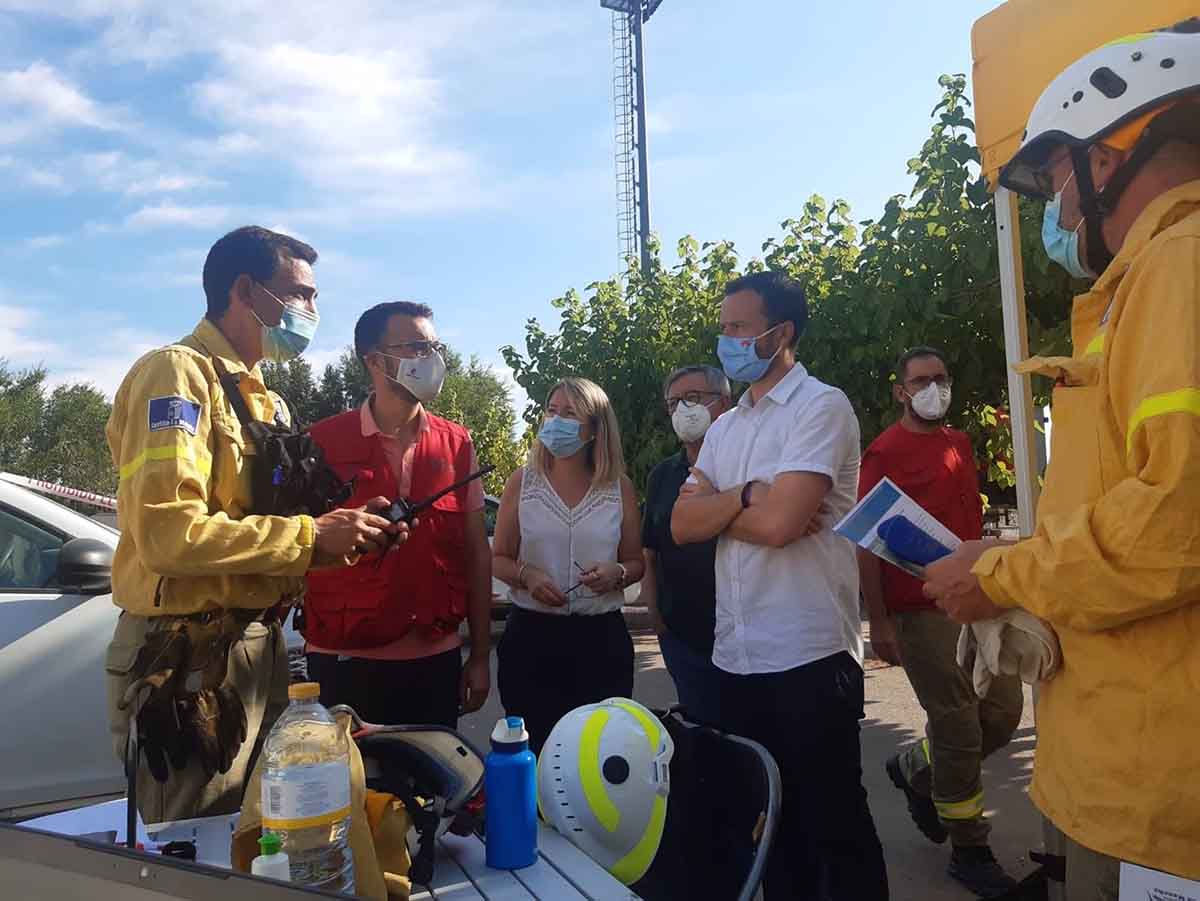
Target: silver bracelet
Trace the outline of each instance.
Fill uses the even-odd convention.
[[[524,580],[524,575],[525,571],[528,567],[528,563],[520,561],[517,573],[518,588],[526,589],[527,587]]]
[[[622,563],[618,562],[617,564],[621,572],[616,587],[618,589],[624,589],[628,574],[627,568]]]

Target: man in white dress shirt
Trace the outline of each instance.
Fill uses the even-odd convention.
[[[862,783],[859,727],[864,701],[858,575],[854,546],[826,528],[814,528],[819,513],[836,521],[855,504],[860,462],[860,426],[844,393],[815,379],[796,361],[794,348],[808,318],[803,286],[778,272],[757,272],[729,282],[721,308],[718,355],[730,380],[750,384],[737,405],[711,426],[694,469],[672,513],[672,533],[680,544],[719,537],[716,561],[717,608],[713,662],[729,674],[720,703],[722,727],[766,745],[780,767],[784,789],[782,823],[765,877],[767,900],[827,897],[833,901],[887,901],[888,889],[884,859]]]

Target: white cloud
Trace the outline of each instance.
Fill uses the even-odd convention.
[[[48,131],[64,128],[87,128],[105,130],[115,130],[122,126],[123,117],[119,112],[90,98],[77,86],[60,74],[56,68],[39,60],[25,68],[0,71],[0,143],[14,143]]]
[[[135,230],[142,230],[163,227],[184,227],[210,229],[228,221],[230,217],[230,209],[223,206],[183,206],[168,202],[152,205],[147,205],[128,215],[123,222],[125,227]]]
[[[59,234],[48,234],[29,238],[22,242],[21,247],[27,251],[36,251],[50,248],[62,245],[67,241],[66,236]]]
[[[37,364],[55,353],[56,347],[53,343],[36,339],[29,332],[37,318],[36,313],[30,309],[5,303],[0,303],[0,358],[14,364],[23,365]]]
[[[12,293],[0,290],[0,349],[0,357],[17,366],[45,365],[47,372],[47,384],[51,389],[60,385],[83,382],[92,384],[111,398],[135,360],[153,348],[165,345],[178,337],[129,326],[123,317],[83,315],[69,331],[33,307],[9,302]]]

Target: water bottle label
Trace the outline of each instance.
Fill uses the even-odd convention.
[[[331,824],[351,815],[349,770],[345,763],[331,762],[319,764],[291,767],[263,776],[262,789],[263,826],[270,829],[300,829]]]

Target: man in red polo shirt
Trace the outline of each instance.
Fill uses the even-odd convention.
[[[911,817],[924,835],[940,845],[949,835],[953,848],[948,873],[982,898],[996,897],[1016,885],[994,859],[988,844],[989,825],[983,814],[981,763],[986,756],[1009,742],[1021,718],[1023,690],[1016,676],[995,678],[985,699],[976,696],[970,676],[956,663],[958,628],[922,594],[922,582],[864,550],[858,550],[862,590],[870,618],[872,647],[881,659],[902,665],[927,716],[927,738],[891,757],[885,766],[892,783],[905,793]],[[899,421],[881,434],[864,453],[860,477],[860,499],[886,476],[964,541],[982,538],[982,512],[976,464],[968,435],[944,425],[951,398],[951,377],[939,350],[920,346],[903,354],[897,365],[891,392],[904,411]]]
[[[444,497],[421,514],[411,534],[415,540],[383,555],[370,555],[349,569],[310,572],[303,609],[309,679],[320,683],[322,704],[350,704],[366,721],[387,724],[438,724],[455,728],[459,714],[479,710],[489,693],[491,558],[484,517],[485,498],[479,480]],[[428,306],[407,301],[378,304],[361,315],[355,329],[355,351],[370,376],[374,390],[361,407],[316,423],[311,432],[330,464],[343,479],[354,479],[354,491],[346,506],[354,507],[362,497],[424,499],[479,469],[469,431],[424,409],[439,393],[447,370]],[[470,649],[465,665],[462,660],[459,626],[464,617],[469,621]]]

